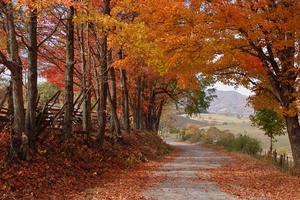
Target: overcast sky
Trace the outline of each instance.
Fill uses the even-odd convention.
[[[215,86],[215,87],[217,90],[228,91],[235,91],[247,96],[249,96],[253,93],[251,91],[242,86],[241,86],[237,88],[236,88],[232,86],[224,85],[223,83],[217,82]]]

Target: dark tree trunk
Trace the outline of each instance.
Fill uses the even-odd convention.
[[[28,101],[27,99],[26,121],[26,131],[29,141],[29,145],[34,152],[36,151],[36,117],[37,95],[38,91],[37,86],[37,61],[38,57],[37,34],[37,11],[36,9],[31,12],[30,13],[29,17],[28,36],[29,40],[28,49],[28,82],[27,95]]]
[[[114,67],[112,65],[113,60],[112,59],[112,50],[109,50],[108,57],[108,62],[109,74],[110,86],[110,90],[112,101],[112,105],[114,108],[115,110],[117,107],[117,100],[116,83],[116,73]],[[114,129],[114,122],[112,118],[111,120],[111,125],[113,131]]]
[[[125,131],[129,134],[130,132],[130,127],[129,110],[129,94],[127,84],[127,77],[126,70],[124,69],[120,69],[121,91],[122,89],[122,100],[121,100],[123,116],[123,122]],[[123,51],[124,50],[120,49],[119,54],[119,58],[120,60],[124,59]]]
[[[100,73],[101,80],[100,87],[100,91],[99,112],[99,117],[98,121],[99,125],[99,130],[100,132],[98,137],[98,141],[102,144],[104,140],[105,131],[106,127],[106,123],[107,113],[106,115],[107,105],[108,75],[108,65],[107,61],[108,43],[108,37],[106,33],[101,33],[103,34],[99,40],[100,52],[100,59],[99,57],[100,63]],[[103,14],[106,15],[110,15],[110,0],[104,0],[103,10]]]
[[[137,81],[137,96],[136,113],[136,128],[137,130],[141,130],[143,128],[142,125],[143,121],[142,123],[143,113],[142,101],[143,89],[144,91],[143,81],[141,77],[139,77]]]
[[[73,21],[74,13],[74,8],[70,7],[68,15],[67,24],[66,52],[66,65],[65,80],[65,85],[64,106],[65,104],[64,110],[63,129],[62,129],[64,136],[65,134],[65,139],[70,140],[72,136],[72,125],[74,106],[73,104],[74,98],[73,84],[74,68],[75,63],[74,56],[74,25]]]
[[[271,134],[270,139],[270,147],[269,151],[270,155],[272,155],[273,149],[273,143],[274,139],[273,134]]]
[[[82,75],[81,78],[81,92],[84,94],[82,106],[82,130],[88,134],[91,130],[91,113],[90,108],[91,110],[91,105],[90,90],[87,89],[90,88],[90,80],[89,76],[90,68],[88,63],[87,65],[85,54],[85,48],[84,29],[83,25],[80,25],[78,31],[78,40],[80,52],[81,62],[81,71]],[[87,36],[88,38],[88,33]]]
[[[160,102],[157,114],[155,121],[155,131],[157,132],[159,131],[160,121],[163,109],[165,102],[164,100],[160,100],[162,101]]]
[[[114,106],[113,107],[113,102],[112,97],[110,93],[110,91],[108,88],[108,98],[111,109],[111,118],[113,122],[115,137],[119,136],[121,132],[120,127],[120,125],[116,110]]]
[[[290,142],[293,155],[294,162],[295,166],[299,171],[300,169],[300,127],[299,122],[298,115],[291,117],[285,117],[287,126],[287,130]]]
[[[128,95],[127,80],[126,70],[124,69],[120,69],[120,75],[122,91],[122,101],[123,119],[124,127],[127,133],[130,133],[130,128],[129,111],[129,99]]]
[[[107,114],[106,116],[107,104],[107,98],[108,80],[107,61],[107,55],[106,57],[107,49],[107,38],[106,36],[100,39],[101,48],[100,51],[100,74],[101,79],[100,86],[100,94],[99,99],[100,97],[99,106],[99,117],[98,121],[99,125],[99,129],[100,133],[98,139],[101,145],[103,143],[104,139],[105,132],[106,126],[106,122]]]
[[[12,84],[12,80],[10,80],[9,91],[8,105],[8,109],[9,115],[13,115],[14,109],[13,103],[13,99],[12,88],[13,88]]]
[[[155,111],[154,113],[155,105],[155,89],[152,87],[150,87],[150,94],[149,98],[147,114],[146,121],[146,127],[148,131],[152,131],[154,126],[155,121],[154,123]]]

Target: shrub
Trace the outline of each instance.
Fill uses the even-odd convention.
[[[197,142],[197,140],[201,138],[204,134],[204,131],[200,129],[200,127],[196,125],[192,124],[189,124],[191,125],[187,125],[184,129],[182,129],[180,133],[182,140],[186,141],[187,140],[191,141],[192,142]]]
[[[218,129],[215,127],[211,127],[207,130],[200,129],[198,126],[193,125],[189,125],[181,131],[182,140],[187,141],[189,141],[195,143],[210,144],[214,144],[220,146],[221,146],[230,151],[235,151],[255,156],[262,151],[262,147],[260,142],[257,140],[246,135],[241,135],[235,136],[231,132],[227,131],[222,131]]]
[[[244,153],[255,156],[256,155],[262,151],[262,147],[260,142],[257,140],[246,135],[240,135],[236,137],[226,137],[217,142],[217,145],[219,145],[230,151],[236,151]]]
[[[208,140],[212,140],[215,144],[216,143],[222,139],[225,138],[230,138],[234,137],[234,135],[228,131],[222,131],[215,127],[210,127],[206,132],[206,137],[210,139]]]

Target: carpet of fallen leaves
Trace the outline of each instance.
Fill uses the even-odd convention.
[[[113,144],[106,142],[101,149],[95,147],[91,148],[79,143],[73,146],[70,151],[66,152],[61,150],[61,146],[55,146],[51,148],[45,148],[39,149],[39,155],[29,162],[23,162],[11,165],[5,165],[3,159],[0,168],[0,200],[21,199],[27,200],[36,199],[41,200],[46,199],[61,200],[68,199],[101,199],[105,200],[122,199],[144,199],[139,195],[143,189],[153,184],[161,179],[161,177],[154,177],[151,171],[171,159],[173,158],[168,155],[167,159],[159,159],[170,152],[170,147],[154,134],[150,133],[137,133],[123,138],[123,144]]]
[[[242,154],[230,152],[226,152],[220,149],[214,149],[225,156],[229,156],[231,160],[227,162],[221,167],[214,169],[204,169],[199,172],[199,178],[204,172],[209,172],[209,179],[215,182],[226,192],[234,195],[241,199],[251,199],[260,198],[274,200],[300,200],[300,178],[282,172],[268,161],[264,160],[258,160],[249,156]]]

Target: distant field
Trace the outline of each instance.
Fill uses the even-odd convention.
[[[202,114],[197,116],[191,117],[192,120],[196,120],[204,122],[210,124],[209,126],[205,126],[202,128],[206,128],[210,126],[214,126],[221,130],[228,130],[233,133],[236,134],[246,134],[261,141],[264,149],[268,149],[269,147],[269,139],[263,133],[263,132],[255,127],[251,126],[250,119],[245,117],[241,118],[237,118],[236,116],[230,116],[215,114]],[[289,136],[285,135],[277,138],[277,143],[276,141],[275,148],[282,147],[286,148],[288,151],[292,151],[291,150],[289,142],[288,137]]]

